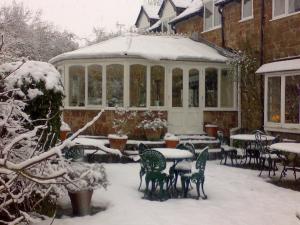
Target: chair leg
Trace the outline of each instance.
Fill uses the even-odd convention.
[[[196,184],[197,194],[197,199],[199,199],[200,195],[201,197],[200,192],[200,180],[197,180]]]
[[[204,191],[204,179],[201,183],[201,187],[203,195],[204,196],[203,199],[207,199],[207,196]]]
[[[141,169],[140,171],[140,175],[139,173],[140,177],[140,183],[138,189],[139,191],[140,189],[142,184],[142,180],[144,173]]]
[[[260,158],[260,165],[261,169],[260,167],[260,173],[259,175],[260,177],[264,168],[265,163],[265,159],[264,158]]]

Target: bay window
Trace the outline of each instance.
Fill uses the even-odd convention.
[[[123,107],[123,103],[124,83],[124,66],[119,64],[111,64],[113,65],[109,65],[106,67],[107,85],[106,84],[107,91],[106,89],[107,97],[107,106],[112,107]]]
[[[143,65],[131,65],[130,68],[130,106],[133,107],[146,107],[146,86],[147,80],[146,82],[147,67]]]
[[[209,1],[205,3],[204,4],[204,31],[207,31],[212,29],[217,28],[221,26],[221,18],[220,14],[218,10],[218,7],[214,5],[214,1],[212,0],[213,1]]]
[[[299,12],[300,12],[300,0],[273,0],[273,18],[280,17],[289,16],[287,15],[293,14]]]
[[[81,106],[85,106],[85,66],[75,65],[69,67],[69,106],[75,106],[79,107]]]
[[[248,19],[253,17],[253,0],[242,0],[242,19],[241,17],[242,21],[244,19]]]
[[[153,66],[151,67],[150,86],[150,94],[151,106],[164,106],[165,91],[164,86],[165,88],[165,70],[163,66]]]
[[[101,105],[102,103],[102,66],[98,65],[91,65],[89,66],[88,67],[88,105]]]

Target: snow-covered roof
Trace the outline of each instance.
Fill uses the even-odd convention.
[[[152,60],[158,60],[199,61],[226,62],[227,58],[219,53],[215,48],[211,47],[204,43],[195,41],[183,36],[155,35],[146,35],[129,33],[99,43],[70,52],[64,53],[55,57],[50,60],[50,63],[55,63],[63,60],[82,59],[111,58],[140,58]]]
[[[150,28],[147,29],[147,31],[152,31],[161,26],[162,22],[163,21],[159,20],[157,22],[153,24]]]
[[[287,71],[300,70],[300,59],[294,59],[290,60],[287,60],[274,62],[265,64],[260,67],[256,72],[257,73],[269,73],[274,72]]]
[[[147,15],[150,19],[159,19],[158,10],[159,12],[160,6],[161,5],[150,5],[146,4],[142,6],[142,7]]]
[[[186,8],[190,5],[193,0],[171,0],[177,8]]]
[[[198,12],[203,8],[203,1],[201,0],[194,0],[183,12],[169,22],[171,23],[175,23],[185,18],[189,17],[189,16]]]

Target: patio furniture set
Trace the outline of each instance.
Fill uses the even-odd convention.
[[[259,130],[257,130],[250,134],[243,134],[231,135],[230,138],[233,142],[233,146],[229,146],[224,140],[223,133],[218,131],[218,138],[221,144],[221,151],[223,156],[220,163],[227,164],[227,159],[230,158],[232,165],[250,166],[253,168],[259,168],[260,170],[259,177],[262,173],[265,168],[269,169],[268,170],[269,176],[271,175],[271,171],[273,171],[273,175],[275,175],[275,171],[278,170],[277,164],[280,163],[283,165],[283,169],[281,173],[280,178],[281,180],[286,175],[288,170],[292,170],[296,181],[296,172],[300,172],[299,162],[300,148],[300,143],[279,143],[280,137],[278,136],[274,137],[266,134]]]
[[[197,199],[201,198],[200,188],[201,186],[202,198],[206,199],[207,197],[204,191],[205,172],[206,162],[208,158],[208,147],[205,147],[196,158],[194,145],[188,143],[184,144],[180,144],[175,148],[155,148],[151,149],[142,143],[139,145],[140,163],[141,167],[140,170],[140,181],[139,190],[140,190],[144,178],[145,182],[144,197],[152,200],[157,197],[161,200],[167,199],[171,197],[178,197],[179,195],[184,198],[188,197],[188,192],[192,187],[191,183],[196,183]],[[181,182],[181,190],[178,190],[177,186],[177,182],[179,175]],[[167,160],[173,162],[168,171],[166,171],[167,164]],[[195,168],[192,168],[192,161],[196,159]]]

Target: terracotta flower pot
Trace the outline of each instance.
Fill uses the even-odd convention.
[[[147,139],[147,140],[151,141],[155,141],[160,140],[161,134],[161,129],[154,129],[148,128],[150,129],[144,129],[145,135]]]
[[[209,136],[213,137],[217,137],[218,126],[216,125],[208,124],[206,125],[205,126],[206,132],[208,135]]]
[[[60,140],[62,141],[66,140],[67,136],[67,134],[71,131],[60,131]]]
[[[179,144],[179,140],[165,140],[166,147],[169,148],[177,148],[175,147]]]
[[[89,215],[91,211],[91,202],[93,191],[94,190],[82,190],[84,191],[69,192],[69,196],[71,201],[73,211],[73,215],[76,216],[82,216]]]
[[[127,136],[109,135],[108,137],[110,145],[110,148],[117,149],[118,149],[122,152],[125,149],[128,138]]]

